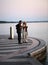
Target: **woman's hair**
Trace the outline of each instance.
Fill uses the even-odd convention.
[[[26,22],[23,22],[24,25],[26,25]]]

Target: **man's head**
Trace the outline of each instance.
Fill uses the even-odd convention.
[[[22,22],[22,20],[20,20],[19,23],[20,25]]]

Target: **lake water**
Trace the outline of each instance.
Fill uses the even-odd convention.
[[[28,29],[28,37],[34,37],[42,39],[46,41],[47,48],[48,46],[48,22],[41,22],[39,23],[27,23]],[[0,26],[0,35],[10,35],[10,26],[12,26],[14,31],[14,35],[17,35],[15,25],[18,23],[1,23]],[[48,57],[46,62],[48,63]],[[47,50],[48,52],[48,49]],[[47,54],[48,54],[48,53],[47,52]]]
[[[39,23],[27,23],[28,29],[28,36],[31,37],[35,37],[40,38],[46,41],[47,45],[48,43],[48,23],[46,22],[43,23],[43,22]],[[17,35],[15,25],[18,23],[3,23],[1,24],[0,25],[0,35],[10,35],[10,26],[12,26],[14,30],[14,35]]]

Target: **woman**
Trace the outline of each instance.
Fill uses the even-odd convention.
[[[23,42],[27,42],[27,34],[28,36],[27,28],[28,28],[25,21],[24,23],[23,21]]]

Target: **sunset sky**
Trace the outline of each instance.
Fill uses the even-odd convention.
[[[16,21],[20,20],[33,21],[48,21],[48,0],[0,0],[0,21]]]

